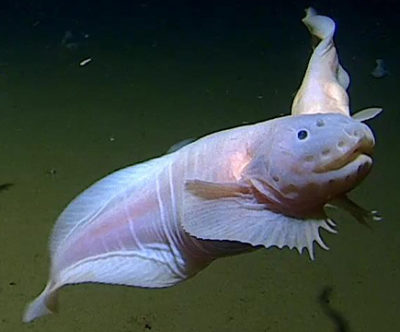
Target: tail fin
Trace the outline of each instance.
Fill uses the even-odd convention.
[[[23,317],[23,322],[28,323],[40,317],[53,313],[57,311],[57,297],[56,290],[52,287],[53,285],[49,282],[43,291],[35,300],[28,304],[25,310]]]

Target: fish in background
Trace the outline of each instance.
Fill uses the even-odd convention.
[[[314,242],[327,249],[319,234],[320,228],[335,233],[335,225],[323,209],[329,204],[346,210],[363,222],[380,218],[375,213],[364,210],[349,200],[345,195],[365,178],[371,169],[374,144],[374,135],[368,126],[362,122],[375,116],[381,109],[371,108],[350,116],[347,92],[349,76],[339,63],[333,39],[335,24],[330,18],[318,15],[310,7],[303,21],[314,38],[318,39],[301,86],[292,104],[292,114],[252,125],[247,125],[211,134],[188,144],[163,156],[120,170],[98,181],[73,200],[57,219],[50,240],[51,265],[49,281],[42,293],[26,308],[23,319],[26,323],[57,310],[57,291],[65,285],[90,282],[154,288],[172,286],[193,276],[217,258],[273,246],[295,248],[301,253],[305,248],[314,260]]]
[[[62,46],[71,51],[74,51],[78,49],[78,44],[75,40],[74,42],[74,37],[71,31],[70,30],[66,30],[61,41],[61,46]]]
[[[90,36],[88,33],[82,32],[78,33],[74,33],[70,30],[66,30],[63,35],[63,37],[61,40],[60,45],[62,48],[67,50],[73,53],[75,52],[83,46],[87,46],[87,40],[88,40]]]
[[[378,79],[386,77],[389,73],[386,67],[385,63],[383,59],[377,59],[375,60],[376,64],[375,68],[371,71],[371,76]]]

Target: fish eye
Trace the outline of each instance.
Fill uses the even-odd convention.
[[[307,131],[303,129],[304,130],[299,130],[297,134],[297,136],[299,140],[303,140],[307,138],[308,137],[308,133]]]

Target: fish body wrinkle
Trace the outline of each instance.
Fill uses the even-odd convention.
[[[101,180],[75,199],[66,209],[56,223],[51,242],[52,261],[50,282],[43,294],[41,311],[33,310],[39,302],[34,302],[23,320],[28,321],[54,310],[52,306],[57,289],[67,284],[96,282],[144,287],[167,287],[189,278],[219,257],[245,252],[258,245],[269,247],[273,245],[295,247],[300,251],[305,247],[312,253],[312,242],[316,241],[324,246],[314,228],[300,232],[292,244],[268,235],[259,242],[253,239],[266,225],[271,232],[289,237],[308,224],[307,216],[314,218],[318,213],[317,226],[328,229],[322,206],[333,197],[347,192],[366,176],[371,164],[368,154],[363,160],[358,157],[371,152],[374,142],[372,133],[365,124],[339,114],[315,114],[284,117],[249,126],[245,126],[209,135],[172,153],[145,163],[123,169]],[[221,231],[215,231],[211,224],[223,218],[224,224]],[[235,215],[241,215],[243,208],[249,215],[247,220],[234,220]],[[248,220],[263,221],[247,231]],[[344,160],[340,148],[354,152]],[[302,130],[307,132],[307,138],[298,135]],[[233,207],[232,203],[242,205],[240,209]],[[329,155],[324,154],[325,149],[332,149]],[[273,225],[278,216],[281,222]],[[333,178],[337,182],[333,185],[329,182]],[[204,226],[209,229],[204,234]]]
[[[234,175],[229,169],[230,158],[226,160],[221,156],[215,162],[215,169],[209,168],[209,150],[214,149],[219,152],[233,150],[237,153],[233,143],[237,144],[242,129],[220,133],[218,137],[223,137],[222,143],[215,139],[215,135],[211,135],[177,151],[141,164],[117,171],[96,183],[71,202],[57,220],[50,240],[51,262],[50,280],[44,291],[34,302],[29,305],[24,316],[24,321],[29,321],[56,310],[56,290],[64,285],[86,282],[97,282],[145,287],[167,287],[187,278],[206,266],[216,257],[230,253],[243,250],[247,245],[226,243],[218,246],[211,241],[200,241],[185,233],[179,223],[180,205],[184,178],[206,175],[205,180],[233,180]],[[217,172],[219,167],[225,168],[227,172]]]
[[[369,108],[350,117],[346,90],[350,79],[339,63],[333,41],[334,21],[308,9],[304,22],[312,34],[321,40],[315,48],[302,84],[292,105],[292,115],[222,131],[176,146],[166,155],[117,171],[95,183],[72,201],[57,219],[50,241],[51,264],[49,281],[42,293],[26,308],[23,319],[26,323],[57,310],[57,292],[63,285],[92,282],[154,288],[171,286],[193,276],[217,258],[272,246],[297,249],[301,254],[305,248],[314,259],[314,242],[327,249],[319,234],[320,229],[335,233],[334,224],[325,213],[324,208],[329,205],[346,209],[362,223],[368,218],[375,219],[377,214],[367,212],[348,200],[345,195],[362,181],[371,169],[373,148],[375,143],[372,131],[362,122],[379,114],[380,108]]]

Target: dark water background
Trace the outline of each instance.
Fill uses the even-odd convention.
[[[399,224],[400,120],[400,37],[399,4],[394,1],[287,1],[283,2],[261,1],[90,1],[1,1],[0,9],[0,184],[14,183],[0,192],[0,331],[110,331],[117,332],[140,331],[400,331],[400,228]],[[368,209],[378,209],[385,218],[385,222],[372,224],[372,231],[358,224],[346,214],[336,213],[339,235],[322,234],[331,251],[317,249],[315,261],[289,250],[269,249],[217,261],[194,278],[175,287],[161,290],[150,290],[102,285],[83,285],[65,288],[60,293],[60,314],[39,320],[28,326],[20,321],[25,304],[33,299],[46,283],[48,271],[47,240],[55,219],[69,201],[94,181],[116,169],[162,154],[175,142],[226,128],[269,119],[289,112],[293,96],[301,81],[310,53],[310,37],[301,22],[304,8],[311,4],[337,22],[336,42],[342,63],[353,79],[349,91],[353,111],[380,104],[386,112],[370,123],[377,136],[375,167],[367,180],[350,195]],[[391,74],[378,81],[370,76],[376,58],[383,58]],[[71,32],[70,45],[62,42],[67,30]],[[79,62],[90,57],[93,62],[81,67]],[[342,328],[332,312],[345,322]]]

